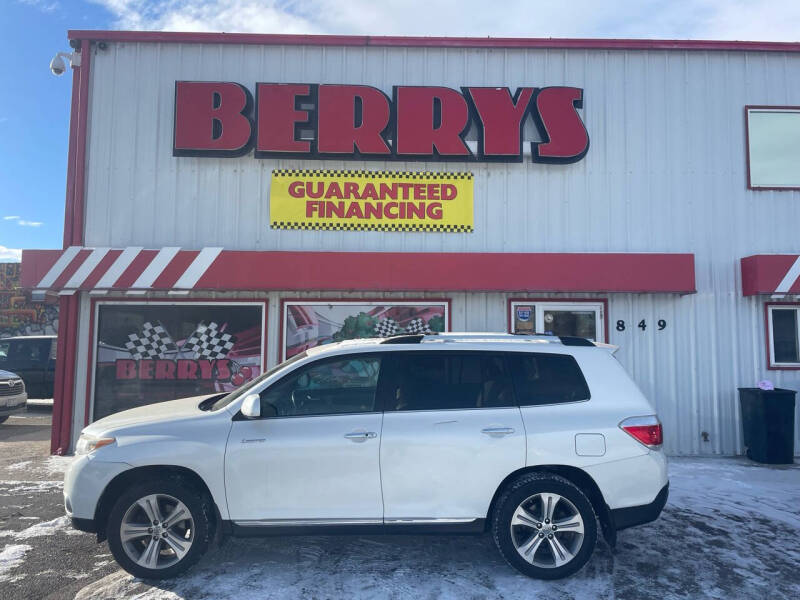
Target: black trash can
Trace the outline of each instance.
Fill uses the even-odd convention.
[[[759,388],[739,388],[739,394],[742,418],[744,443],[747,457],[758,462],[772,464],[793,464],[794,448],[795,391],[785,389],[763,390]]]

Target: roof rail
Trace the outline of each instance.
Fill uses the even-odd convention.
[[[385,339],[380,342],[382,344],[420,344],[426,336],[425,334],[396,334]]]
[[[522,341],[538,343],[560,343],[565,346],[575,346],[594,347],[595,343],[586,338],[573,336],[556,336],[552,334],[526,333],[460,332],[450,332],[438,333],[434,332],[429,334],[413,334],[401,333],[381,339],[380,344],[418,344],[432,342],[441,342],[498,341],[517,342]]]
[[[593,347],[596,345],[591,341],[583,337],[571,336],[558,336],[564,346],[588,346]]]

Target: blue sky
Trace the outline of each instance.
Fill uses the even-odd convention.
[[[80,2],[69,2],[70,10],[52,2],[25,3],[14,0],[4,0],[2,9],[7,39],[6,59],[3,66],[4,81],[11,86],[0,97],[0,260],[7,258],[2,256],[2,248],[47,248],[62,247],[67,151],[71,86],[71,73],[56,78],[49,70],[49,63],[57,50],[69,51],[66,31],[70,28],[106,28],[112,23],[112,15],[99,5]]]
[[[17,258],[20,248],[59,248],[62,244],[71,81],[70,73],[55,78],[47,68],[56,51],[68,51],[67,29],[115,29],[281,33],[308,33],[525,37],[597,37],[797,41],[800,37],[800,0],[572,0],[563,3],[550,0],[505,0],[501,3],[471,0],[0,0],[7,43],[6,59],[2,68],[6,88],[0,98],[0,261]]]

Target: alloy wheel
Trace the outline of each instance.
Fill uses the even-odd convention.
[[[574,559],[583,545],[584,533],[584,521],[579,511],[571,501],[557,493],[539,493],[529,497],[519,504],[512,517],[510,525],[512,542],[519,555],[530,564],[542,568],[557,568],[565,565]]]
[[[194,522],[190,512],[184,503],[172,496],[164,494],[151,494],[141,498],[131,505],[125,513],[120,526],[120,538],[124,551],[131,560],[142,567],[155,570],[169,567],[177,563],[189,552],[194,540]]]

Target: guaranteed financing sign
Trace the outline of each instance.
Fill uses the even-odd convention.
[[[473,174],[467,172],[449,173],[330,170],[297,170],[279,169],[272,172],[270,195],[270,219],[272,228],[293,229],[411,231],[454,232],[473,232]]]

